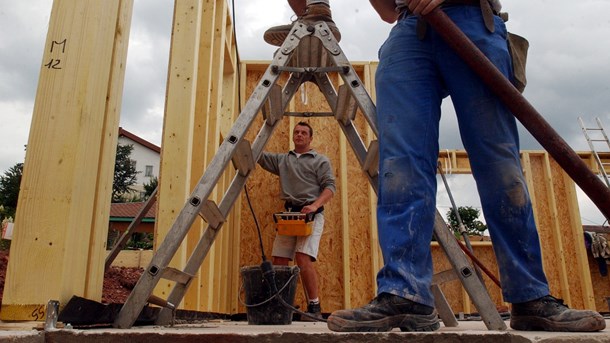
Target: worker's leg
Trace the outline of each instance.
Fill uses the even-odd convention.
[[[340,42],[341,35],[338,29],[332,19],[332,14],[330,8],[329,0],[287,0],[290,6],[296,14],[298,19],[310,23],[322,21],[326,22],[336,39]],[[264,41],[275,46],[281,46],[292,28],[293,24],[274,26],[264,33]]]
[[[314,263],[317,258],[320,242],[323,231],[325,218],[323,213],[317,213],[314,218],[312,234],[309,236],[297,238],[295,259],[300,271],[301,278],[308,304],[307,307],[309,313],[317,317],[321,317],[321,308],[319,299],[318,284],[318,278]],[[302,320],[308,320],[308,318],[303,317]]]
[[[444,42],[438,45],[443,57],[439,59],[439,64],[457,113],[461,137],[467,151],[481,200],[482,207],[492,240],[500,271],[503,296],[506,301],[514,303],[537,299],[550,293],[542,266],[539,239],[534,220],[532,207],[520,161],[519,150],[519,142],[516,119],[474,72]],[[503,74],[511,76],[511,62],[506,43],[506,30],[500,18],[496,18],[497,26],[494,33],[489,33],[481,23],[484,19],[472,20],[473,16],[481,14],[479,9],[465,6],[457,9],[452,8],[447,10],[460,27]],[[433,38],[442,42],[442,38],[432,31]]]
[[[500,272],[503,295],[505,300],[512,303],[510,326],[515,330],[578,331],[600,331],[606,327],[604,318],[595,311],[569,309],[562,301],[551,296],[542,265],[542,255],[531,202],[520,162],[518,137],[516,120],[506,107],[448,47],[444,49],[439,45],[438,52],[443,61],[439,64],[455,105],[461,136],[468,154],[492,240]],[[511,66],[506,41],[506,28],[500,19],[496,18],[495,32],[491,34],[481,25],[473,25],[475,16],[481,15],[477,8],[466,7],[449,9],[447,13],[506,77],[511,76]]]
[[[317,299],[319,297],[318,292],[318,277],[312,259],[309,255],[297,252],[295,255],[296,262],[300,270],[300,273],[304,289],[305,290],[308,302],[313,299]]]
[[[288,258],[283,257],[273,256],[272,261],[273,265],[277,265],[288,266],[290,259]]]

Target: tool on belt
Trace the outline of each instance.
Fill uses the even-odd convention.
[[[273,215],[278,234],[290,236],[308,236],[312,234],[315,212],[308,213],[294,212],[280,212]]]

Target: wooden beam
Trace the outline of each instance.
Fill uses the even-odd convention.
[[[195,122],[195,107],[198,73],[197,69],[199,56],[198,50],[200,35],[202,0],[181,0],[175,2],[174,15],[168,72],[168,79],[166,95],[166,105],[164,119],[159,184],[158,207],[158,214],[155,231],[155,248],[165,239],[174,221],[184,206],[192,190],[190,170],[192,165],[193,129]],[[169,266],[182,270],[186,262],[187,246],[183,243],[176,253]],[[166,300],[173,285],[167,282],[160,282],[155,289],[155,295]],[[193,300],[185,296],[185,302]]]
[[[48,300],[53,299],[65,303],[74,295],[100,300],[101,294],[112,181],[124,71],[133,0],[56,0],[53,4],[43,58],[27,150],[8,269],[0,318],[4,320],[43,320]]]

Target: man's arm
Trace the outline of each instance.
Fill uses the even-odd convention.
[[[379,15],[383,21],[390,23],[394,23],[398,18],[398,14],[395,10],[396,7],[395,0],[369,0],[371,4],[375,10]]]
[[[381,19],[389,23],[394,23],[398,18],[398,14],[395,10],[396,7],[395,0],[369,0],[371,4],[379,15],[380,15]],[[445,1],[443,0],[405,0],[411,12],[417,15],[423,15],[427,14],[440,5]]]
[[[334,194],[329,188],[325,188],[317,199],[311,204],[303,207],[301,211],[302,213],[306,213],[315,212],[321,207],[329,201],[334,195]]]
[[[267,171],[273,173],[271,174],[279,175],[279,155],[275,153],[263,152],[261,156],[257,162],[261,167]]]

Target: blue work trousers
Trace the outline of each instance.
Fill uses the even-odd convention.
[[[388,292],[430,306],[435,305],[429,288],[433,271],[430,248],[436,209],[436,178],[439,132],[440,108],[443,98],[450,96],[456,111],[462,141],[469,158],[499,267],[504,300],[513,303],[528,301],[549,294],[548,284],[542,268],[540,243],[534,220],[531,203],[520,161],[518,134],[515,117],[432,28],[428,27],[425,38],[420,40],[416,34],[417,16],[407,16],[397,22],[379,52],[380,63],[376,74],[377,108],[380,150],[379,194],[377,206],[379,238],[385,265],[377,274],[378,293]],[[500,17],[495,17],[495,33],[490,33],[484,26],[480,7],[457,5],[444,8],[445,12],[504,75],[512,76],[511,60],[507,47],[507,31]]]

